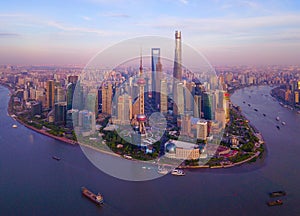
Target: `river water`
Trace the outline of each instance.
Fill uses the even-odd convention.
[[[7,115],[8,90],[0,85],[0,215],[300,215],[300,125],[300,115],[281,106],[269,96],[270,87],[252,87],[236,91],[231,98],[233,103],[240,106],[244,114],[262,134],[266,142],[267,152],[264,160],[259,160],[255,163],[227,169],[217,169],[187,170],[185,177],[179,177],[168,175],[151,181],[135,182],[121,180],[110,176],[96,168],[86,157],[79,146],[72,146],[39,134],[21,125]],[[104,196],[106,204],[102,207],[98,207],[81,195],[80,186],[85,186],[95,192],[100,191]],[[269,200],[268,192],[276,190],[286,190],[288,195],[282,198],[284,202],[284,206],[268,207],[265,202]],[[95,152],[109,163],[114,163],[115,157]],[[283,126],[274,119],[278,116],[287,124]],[[63,159],[58,161],[52,159],[53,154]],[[19,128],[13,129],[12,124],[17,124]],[[280,131],[275,127],[280,124]],[[148,172],[147,168],[142,172]]]

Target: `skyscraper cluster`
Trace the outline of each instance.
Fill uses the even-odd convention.
[[[140,58],[139,71],[137,77],[130,77],[122,83],[117,83],[112,80],[104,82],[101,88],[101,112],[112,117],[114,123],[120,125],[126,125],[130,124],[137,127],[141,134],[146,133],[145,125],[147,121],[147,116],[150,116],[152,112],[159,111],[169,116],[172,115],[175,120],[175,125],[181,129],[182,134],[197,137],[202,139],[209,134],[207,132],[212,124],[214,127],[224,128],[229,115],[229,101],[226,96],[226,92],[218,88],[219,84],[219,79],[215,76],[211,77],[206,81],[202,83],[189,73],[187,74],[182,65],[182,56],[181,31],[175,31],[175,45],[173,71],[173,79],[168,79],[164,70],[161,60],[161,49],[157,47],[151,49],[151,80],[148,74],[143,73],[142,56]],[[218,123],[213,124],[204,123],[207,121],[217,121]],[[149,89],[151,89],[152,98],[148,98],[149,93]],[[199,122],[194,122],[196,117]],[[149,79],[152,83],[149,87]],[[145,106],[149,107],[146,112]]]

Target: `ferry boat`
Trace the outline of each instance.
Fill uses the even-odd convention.
[[[276,119],[278,122],[280,120],[279,116],[277,116]]]
[[[184,176],[185,174],[183,170],[179,169],[176,169],[172,170],[171,174],[177,176]]]
[[[14,128],[15,128],[19,127],[15,124],[11,126]]]
[[[283,203],[283,201],[281,200],[277,200],[275,201],[271,201],[267,202],[268,206],[273,206],[282,205]]]
[[[130,160],[134,159],[131,157],[133,156],[128,155],[123,155],[124,158]]]
[[[168,174],[168,170],[167,169],[163,167],[159,167],[157,172],[160,174],[164,175]]]
[[[286,192],[284,191],[276,191],[269,193],[270,197],[276,197],[285,196],[286,194]]]
[[[56,156],[52,156],[53,159],[58,161],[62,159]]]
[[[82,194],[89,199],[95,203],[99,205],[103,204],[104,200],[102,195],[99,192],[97,195],[88,190],[87,188],[83,187],[81,189]]]

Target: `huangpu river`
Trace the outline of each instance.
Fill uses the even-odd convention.
[[[79,146],[69,145],[37,133],[21,125],[7,114],[7,107],[9,99],[9,92],[7,88],[0,86],[0,215],[135,215],[261,215],[300,215],[300,115],[279,105],[269,94],[271,88],[266,86],[245,88],[235,92],[231,97],[233,103],[240,106],[243,113],[262,134],[266,143],[266,152],[263,160],[258,160],[254,163],[226,169],[210,169],[186,170],[186,176],[182,177],[167,175],[153,180],[138,182],[125,181],[110,176],[96,168],[86,157]],[[81,195],[81,186],[85,186],[94,192],[100,192],[104,195],[105,203],[102,207],[99,207]],[[287,196],[282,198],[284,202],[283,206],[267,207],[266,202],[270,200],[268,192],[285,189]],[[107,163],[114,163],[115,157],[96,152],[101,157],[106,158]],[[52,160],[53,155],[61,157],[60,161]],[[19,128],[12,128],[12,124],[17,124]],[[276,116],[280,116],[280,122],[276,121]],[[285,126],[281,125],[281,121],[287,122]],[[280,125],[280,130],[276,129],[276,125]],[[148,172],[147,168],[140,172]]]

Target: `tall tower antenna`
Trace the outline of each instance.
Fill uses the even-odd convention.
[[[143,73],[142,59],[142,48],[140,48],[140,62],[139,73],[140,77]]]

